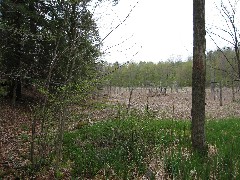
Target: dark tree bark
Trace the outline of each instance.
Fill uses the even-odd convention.
[[[220,106],[223,106],[223,98],[222,91],[223,93],[222,88],[222,81],[220,81],[219,86],[220,90],[219,94]]]
[[[193,28],[194,32],[193,37],[193,61],[192,84],[192,138],[192,145],[194,149],[200,152],[205,152],[206,148],[205,135],[205,91],[206,67],[205,61],[206,57],[205,53],[206,47],[206,41],[205,37],[206,33],[205,26],[205,0],[193,0]]]
[[[5,30],[4,35],[5,33],[8,48],[5,49],[7,49],[3,54],[4,63],[6,67],[7,74],[10,74],[9,79],[9,90],[8,95],[12,100],[12,104],[15,105],[15,101],[21,98],[22,90],[22,86],[20,74],[20,68],[22,56],[22,47],[21,43],[22,37],[20,31],[21,26],[23,22],[22,15],[19,9],[19,6],[23,4],[25,2],[22,0],[17,0],[13,1],[5,2],[3,4],[2,11],[3,17],[2,15],[2,20],[6,21],[12,28],[12,30]],[[14,8],[12,10],[11,4]],[[10,5],[7,3],[11,3]]]

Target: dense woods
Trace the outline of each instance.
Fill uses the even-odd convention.
[[[13,100],[21,98],[21,88],[25,85],[34,85],[48,92],[50,87],[52,91],[57,91],[57,88],[69,85],[73,86],[87,80],[95,78],[97,63],[97,58],[100,54],[99,48],[100,46],[100,39],[96,25],[93,19],[92,14],[88,9],[88,6],[91,1],[68,2],[58,1],[31,1],[27,2],[19,0],[17,1],[4,0],[1,4],[1,55],[0,59],[1,65],[1,82],[8,84],[8,94]]]

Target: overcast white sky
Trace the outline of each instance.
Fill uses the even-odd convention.
[[[192,56],[193,26],[192,19],[193,0],[120,0],[119,4],[115,6],[108,2],[101,4],[95,11],[95,16],[98,20],[97,21],[101,37],[103,38],[120,23],[124,22],[104,40],[102,49],[105,53],[103,60],[113,63],[117,61],[121,63],[128,61],[132,61],[136,62],[143,61],[152,61],[154,62],[165,61],[169,59],[180,59],[185,60],[190,56]],[[206,19],[207,27],[217,26],[223,29],[224,25],[224,21],[215,5],[220,5],[221,0],[206,0]],[[212,41],[207,34],[207,50],[216,49],[216,45]],[[226,42],[220,41],[220,39],[214,36],[220,47],[225,46],[230,46]],[[126,17],[130,13],[129,17],[123,22]],[[239,17],[237,22],[240,26]],[[230,0],[231,2],[235,2],[235,0]],[[238,9],[240,12],[240,7]]]

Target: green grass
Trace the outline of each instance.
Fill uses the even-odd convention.
[[[160,169],[164,173],[165,177],[180,179],[240,179],[240,151],[239,153],[240,145],[240,119],[230,119],[215,121],[210,121],[206,123],[206,127],[207,141],[210,148],[208,156],[203,157],[196,153],[191,151],[190,130],[190,122],[186,121],[159,120],[147,117],[142,118],[130,117],[124,120],[115,120],[104,122],[100,122],[93,125],[84,126],[80,129],[65,134],[64,139],[64,162],[72,161],[72,177],[84,178],[111,179],[131,179],[142,176],[147,174],[150,162],[155,159],[162,161],[163,166],[157,163],[151,171],[154,176]]]

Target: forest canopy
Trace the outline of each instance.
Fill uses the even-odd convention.
[[[75,84],[79,83],[85,80],[93,79],[97,73],[96,69],[98,65],[98,57],[101,55],[100,48],[101,43],[97,27],[92,13],[89,9],[90,0],[86,1],[29,1],[19,0],[15,1],[9,0],[2,0],[0,8],[1,15],[0,28],[0,60],[1,84],[7,84],[9,97],[17,99],[21,97],[22,92],[21,88],[27,82],[38,84],[47,89],[51,86],[54,88],[59,85],[65,85],[70,83]]]

